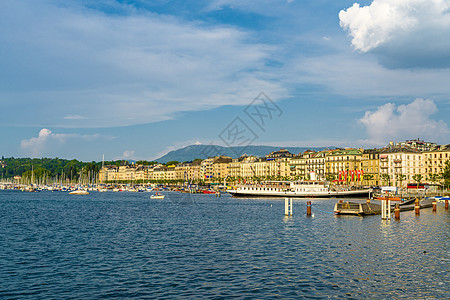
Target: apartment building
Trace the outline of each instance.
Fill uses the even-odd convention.
[[[440,177],[446,165],[446,162],[450,160],[450,144],[442,145],[434,147],[430,150],[422,153],[423,159],[423,163],[424,167],[423,170],[423,174],[426,175],[427,179],[433,183],[435,183],[444,181]]]
[[[380,181],[379,175],[380,171],[380,161],[380,157],[381,149],[364,149],[362,153],[361,162],[361,169],[363,173],[362,180],[362,184],[368,186],[378,186]]]
[[[414,175],[424,175],[423,172],[424,162],[422,159],[422,153],[417,149],[409,147],[398,147],[396,146],[383,149],[380,154],[380,180],[384,185],[405,186],[409,183],[415,182]]]
[[[337,149],[329,152],[325,157],[325,174],[329,179],[333,179],[342,184],[358,185],[362,184],[363,171],[361,164],[363,149],[356,149],[350,148],[348,149]]]

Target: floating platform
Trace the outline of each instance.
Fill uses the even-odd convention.
[[[382,209],[380,204],[370,203],[344,202],[339,202],[335,204],[334,213],[340,215],[372,215],[381,214],[381,209]],[[415,206],[415,199],[410,199],[406,201],[399,204],[400,211],[405,211],[414,210]],[[432,198],[424,198],[419,201],[420,209],[432,207],[432,202],[436,199]],[[395,203],[391,205],[391,211],[394,211]]]

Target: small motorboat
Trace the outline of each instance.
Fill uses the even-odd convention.
[[[434,197],[436,201],[441,202],[450,201],[450,197],[448,196],[437,196],[435,197]]]
[[[70,192],[69,193],[69,194],[76,195],[89,195],[89,192],[86,190],[75,190]]]
[[[155,194],[150,196],[151,199],[164,199],[165,195],[159,194],[161,193],[156,192]]]

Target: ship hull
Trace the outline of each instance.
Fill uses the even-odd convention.
[[[315,192],[308,193],[292,192],[289,191],[283,192],[249,191],[244,191],[230,190],[229,193],[234,197],[245,197],[249,198],[260,197],[267,197],[274,198],[272,197],[283,198],[364,198],[369,197],[371,190],[363,190],[341,191]]]

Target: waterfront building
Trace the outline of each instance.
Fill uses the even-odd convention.
[[[413,175],[419,175],[423,178],[422,182],[424,182],[423,172],[422,174],[423,166],[422,153],[417,149],[409,147],[400,146],[396,146],[383,149],[380,154],[380,180],[382,184],[388,185],[399,186],[397,187],[405,186],[409,183],[414,183],[417,178]]]
[[[134,180],[138,181],[143,182],[148,180],[148,167],[146,166],[140,165],[136,165],[135,168],[134,174],[133,176]]]
[[[335,180],[341,184],[358,185],[362,184],[363,171],[362,169],[361,162],[363,150],[361,149],[347,148],[349,149],[337,149],[333,150],[326,154],[325,159],[325,175],[330,181]]]
[[[269,179],[284,180],[288,179],[289,176],[290,178],[290,169],[289,162],[291,158],[292,157],[280,157],[276,158],[267,158],[264,162],[266,166],[265,169],[265,175],[261,175]]]
[[[223,156],[219,156],[214,159],[212,166],[212,174],[213,178],[220,179],[225,179],[228,175],[229,177],[229,166],[232,161],[232,157]]]
[[[380,158],[381,149],[364,149],[362,154],[361,161],[361,168],[363,172],[362,180],[362,184],[366,186],[378,186],[380,181],[379,177],[380,169],[379,167],[380,163],[379,156]]]
[[[105,167],[101,169],[99,173],[99,177],[101,182],[108,182],[117,181],[118,179],[117,172],[118,174],[119,167],[117,166],[105,166]]]
[[[289,160],[289,166],[290,174],[291,178],[300,179],[302,178],[301,171],[302,170],[301,166],[303,161],[302,154],[303,153],[298,153],[300,154],[296,155]]]
[[[315,153],[310,153],[309,158],[306,159],[306,166],[307,170],[310,174],[314,173],[317,180],[325,180],[325,160],[326,154],[330,153],[329,149],[324,151],[314,152]]]
[[[213,177],[213,169],[214,157],[210,157],[208,158],[203,160],[201,163],[200,171],[202,180],[210,181]]]
[[[304,153],[300,153],[297,155],[291,158],[289,162],[290,171],[290,175],[293,177],[300,179],[306,179],[307,177],[307,169],[306,164],[307,160],[314,151],[308,150],[307,149]],[[309,171],[308,174],[309,176]]]
[[[150,180],[157,181],[163,183],[176,180],[176,176],[175,165],[167,166],[160,164],[154,166]]]
[[[176,165],[175,170],[175,176],[177,181],[181,182],[198,183],[198,182],[201,178],[201,160],[195,160],[192,162],[180,163]]]
[[[441,175],[443,172],[447,161],[450,160],[450,144],[445,145],[440,145],[434,147],[428,151],[426,151],[422,154],[423,158],[423,166],[424,164],[423,173],[424,175],[430,183],[442,183],[443,181]]]
[[[245,179],[246,180],[252,179],[252,178],[256,177],[255,164],[255,163],[258,159],[258,157],[254,156],[243,156],[241,161],[240,168],[241,177]]]
[[[229,176],[235,180],[236,181],[238,181],[241,176],[242,178],[241,171],[241,165],[242,157],[238,158],[234,158],[229,164]]]

